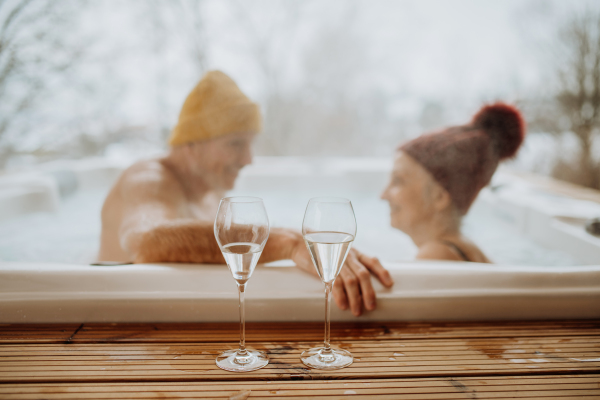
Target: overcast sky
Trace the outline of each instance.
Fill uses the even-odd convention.
[[[599,9],[600,1],[507,0],[499,1],[460,0],[390,1],[324,1],[300,2],[294,15],[279,1],[219,1],[204,2],[206,66],[210,69],[221,69],[231,74],[252,97],[260,99],[264,96],[265,77],[253,54],[258,43],[265,42],[268,63],[276,70],[285,89],[292,90],[320,77],[306,76],[306,69],[301,65],[308,51],[316,46],[324,34],[342,36],[337,39],[347,50],[333,54],[323,53],[318,61],[324,74],[345,74],[350,66],[359,69],[360,78],[351,82],[358,95],[363,91],[376,89],[397,96],[389,106],[392,113],[412,113],[414,98],[455,98],[477,101],[500,97],[516,98],[541,85],[547,73],[544,47],[556,32],[556,26],[563,16],[576,10]],[[118,2],[109,0],[88,10],[82,30],[93,39],[92,51],[97,53],[102,69],[111,71],[129,86],[120,110],[129,118],[141,121],[149,118],[148,112],[156,106],[157,74],[163,74],[163,99],[168,120],[173,120],[185,96],[202,74],[198,67],[190,63],[184,30],[168,24],[166,32],[152,32],[151,23],[140,9],[143,2]],[[189,22],[175,16],[167,16],[168,23],[185,25]],[[160,58],[148,51],[153,46],[159,50]],[[161,35],[168,35],[160,47]]]
[[[510,0],[492,1],[470,0],[318,0],[294,1],[264,0],[205,0],[200,3],[201,27],[194,31],[194,19],[187,1],[139,0],[105,0],[89,2],[77,15],[75,28],[65,33],[85,43],[86,56],[67,80],[58,82],[44,105],[46,118],[56,118],[59,126],[74,118],[93,126],[98,116],[115,124],[173,127],[184,99],[207,69],[220,69],[231,75],[249,96],[264,104],[266,97],[275,90],[284,94],[300,93],[322,107],[339,97],[352,101],[368,98],[380,98],[387,119],[417,119],[427,101],[443,103],[448,109],[443,123],[464,123],[482,102],[500,99],[513,102],[551,86],[555,60],[548,52],[565,17],[588,10],[600,11],[600,0]],[[196,45],[206,56],[202,65],[194,61],[190,49]]]

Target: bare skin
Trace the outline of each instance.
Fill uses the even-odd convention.
[[[232,189],[239,171],[252,161],[251,146],[255,133],[233,133],[218,138],[174,147],[166,157],[138,162],[125,171],[107,196],[102,211],[102,233],[99,261],[132,261],[136,263],[163,262],[220,263],[225,262],[214,236],[213,222],[220,200],[226,191]],[[376,297],[371,281],[371,274],[388,287],[393,284],[390,274],[376,258],[368,257],[356,250],[352,250],[334,287],[334,298],[338,306],[343,309],[350,308],[354,315],[359,316],[364,309],[373,310],[376,306]],[[269,238],[261,256],[261,262],[291,259],[301,269],[313,275],[317,274],[300,233],[291,229],[271,228]]]
[[[400,150],[396,156],[390,182],[380,197],[390,203],[391,222],[392,226],[408,234],[418,248],[417,259],[465,261],[459,253],[443,241],[452,242],[461,249],[470,261],[485,263],[491,262],[477,246],[460,232],[460,221],[462,217],[455,210],[449,193],[433,179],[429,172],[411,157]]]

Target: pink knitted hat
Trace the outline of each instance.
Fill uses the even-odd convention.
[[[464,216],[482,188],[488,184],[498,165],[499,161],[514,157],[523,141],[525,133],[525,123],[520,113],[515,107],[502,103],[484,106],[474,117],[470,124],[461,126],[451,127],[441,131],[423,135],[402,145],[399,149],[409,155],[423,166],[441,186],[447,190],[460,213]]]

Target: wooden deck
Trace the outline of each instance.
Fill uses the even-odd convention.
[[[237,347],[238,324],[94,324],[0,325],[0,399],[225,398],[237,399],[256,398],[285,399],[297,398],[418,399],[600,399],[600,321],[575,321],[468,323],[332,323],[332,344],[351,350],[355,357],[354,364],[342,370],[330,372],[306,369],[299,361],[301,351],[322,341],[323,323],[247,323],[247,346],[268,351],[271,363],[264,369],[244,374],[221,371],[214,363],[215,356],[223,350]]]

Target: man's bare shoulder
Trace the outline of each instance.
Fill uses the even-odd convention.
[[[119,191],[123,194],[141,193],[146,194],[164,194],[175,195],[182,194],[182,188],[176,176],[165,164],[163,159],[151,159],[139,161],[132,165],[123,172],[117,184]]]
[[[125,183],[135,183],[139,182],[155,183],[169,182],[173,176],[173,174],[165,165],[163,159],[150,159],[139,161],[133,164],[124,171],[120,179]]]

